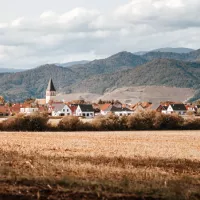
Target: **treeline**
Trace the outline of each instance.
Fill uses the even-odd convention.
[[[62,118],[58,125],[54,126],[50,123],[49,124],[49,119],[47,115],[38,113],[27,116],[23,115],[17,115],[13,117],[8,118],[7,120],[0,123],[0,131],[34,131],[32,132],[41,131],[101,131],[108,131],[143,130],[200,130],[200,119],[193,118],[185,120],[182,117],[175,114],[168,115],[159,113],[152,111],[145,112],[140,112],[136,114],[129,116],[118,117],[118,116],[110,114],[110,115],[103,117],[99,117],[89,122],[84,123],[82,120],[77,117],[69,116]]]

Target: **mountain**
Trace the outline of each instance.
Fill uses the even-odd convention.
[[[189,53],[196,50],[193,49],[180,47],[181,48],[174,48],[168,47],[166,48],[162,48],[149,51],[144,51],[136,52],[133,54],[141,56],[150,52],[168,52],[181,54],[184,53]]]
[[[151,52],[142,56],[138,56],[128,52],[121,52],[107,58],[93,61],[85,64],[80,65],[80,64],[69,67],[63,67],[55,65],[45,65],[29,70],[21,72],[6,74],[0,74],[0,94],[4,96],[7,100],[14,101],[21,101],[31,97],[38,98],[44,97],[48,81],[50,77],[53,79],[56,89],[61,93],[91,93],[102,94],[118,88],[137,86],[166,86],[182,88],[191,88],[197,91],[194,99],[200,98],[200,62],[193,62],[200,60],[200,49],[186,54]]]
[[[0,73],[14,73],[24,71],[23,69],[19,69],[7,68],[0,68]]]
[[[199,62],[200,62],[200,49],[198,50],[196,50],[189,53],[182,53],[182,54],[170,52],[151,52],[147,53],[140,57],[142,57],[142,58],[147,60],[150,61],[154,59],[173,59],[182,61]]]
[[[123,70],[135,67],[142,64],[147,61],[140,57],[127,52],[121,52],[110,57],[106,59],[96,60],[91,62],[84,65],[80,65],[69,67],[63,67],[52,64],[53,65],[44,65],[37,68],[25,71],[12,74],[2,74],[0,81],[0,94],[4,96],[7,100],[14,101],[20,101],[32,97],[44,97],[45,91],[49,78],[52,77],[56,87],[60,92],[71,93],[71,88],[74,84],[79,83],[83,80],[98,74],[113,73],[119,70]]]
[[[146,54],[147,53],[149,52],[147,51],[140,51],[138,52],[134,52],[133,54],[135,55],[142,56]]]
[[[166,48],[162,48],[153,50],[150,52],[166,52],[177,53],[181,54],[182,53],[189,53],[196,50],[188,48],[181,48],[183,47],[178,48],[174,48],[168,47]]]
[[[61,66],[64,67],[70,67],[76,65],[83,65],[89,63],[90,61],[83,60],[81,61],[76,61],[65,63],[56,63],[55,65]]]
[[[143,64],[147,62],[147,60],[141,57],[125,51],[116,54],[105,59],[95,60],[84,65],[73,66],[72,70],[82,75],[87,73],[87,75],[93,75],[107,73],[112,73],[118,70],[130,68],[134,68],[135,67]]]
[[[200,64],[196,63],[184,62],[175,60],[163,59],[157,59],[135,68],[116,72],[111,74],[105,74],[94,76],[79,83],[71,88],[73,92],[87,92],[102,93],[106,92],[111,88],[120,88],[126,86],[138,86],[149,85],[147,86],[154,85],[159,85],[184,88],[193,88],[198,89],[200,85]]]

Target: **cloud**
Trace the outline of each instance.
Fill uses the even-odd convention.
[[[24,16],[18,18],[11,21],[0,22],[0,66],[22,68],[28,68],[47,63],[56,63],[77,60],[90,60],[107,56],[117,52],[126,50],[131,52],[151,49],[169,46],[176,47],[183,46],[198,49],[200,46],[199,33],[200,35],[200,20],[198,16],[200,8],[200,0],[133,0],[126,4],[122,5],[109,12],[103,12],[93,9],[88,9],[81,7],[76,8],[64,13],[57,13],[52,10],[48,10],[42,13],[37,17],[31,19]]]
[[[21,17],[19,18],[14,20],[11,24],[12,27],[17,27],[21,25],[24,19],[25,18]]]
[[[154,27],[158,29],[168,28],[170,29],[185,28],[193,26],[200,26],[200,21],[198,17],[198,11],[200,8],[200,1],[194,0],[138,0],[133,0],[128,4],[124,5],[115,10],[115,15],[119,18],[117,19],[122,19],[127,22],[134,24],[149,24]]]

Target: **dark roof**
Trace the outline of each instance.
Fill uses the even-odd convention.
[[[162,106],[162,105],[160,106],[164,109],[162,110],[167,110],[168,108],[168,106]]]
[[[56,103],[54,104],[53,102],[52,107],[55,112],[61,111],[66,105],[67,104],[62,103],[58,103],[60,104]]]
[[[50,79],[48,84],[47,91],[56,91],[56,90],[53,83],[52,79]]]
[[[171,108],[172,106],[173,110],[177,110],[180,111],[185,110],[186,111],[187,110],[184,104],[171,104]]]
[[[104,111],[116,112],[118,112],[129,111],[127,112],[131,111],[133,111],[127,108],[122,108],[116,107],[111,105],[112,106],[110,106]]]
[[[93,106],[90,104],[79,104],[80,108],[82,112],[94,112]]]

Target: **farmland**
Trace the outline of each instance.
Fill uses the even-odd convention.
[[[34,133],[26,132],[16,133],[0,132],[0,199],[97,199],[200,199],[200,131],[149,131],[137,132],[131,131],[129,132],[93,132],[49,133]]]

